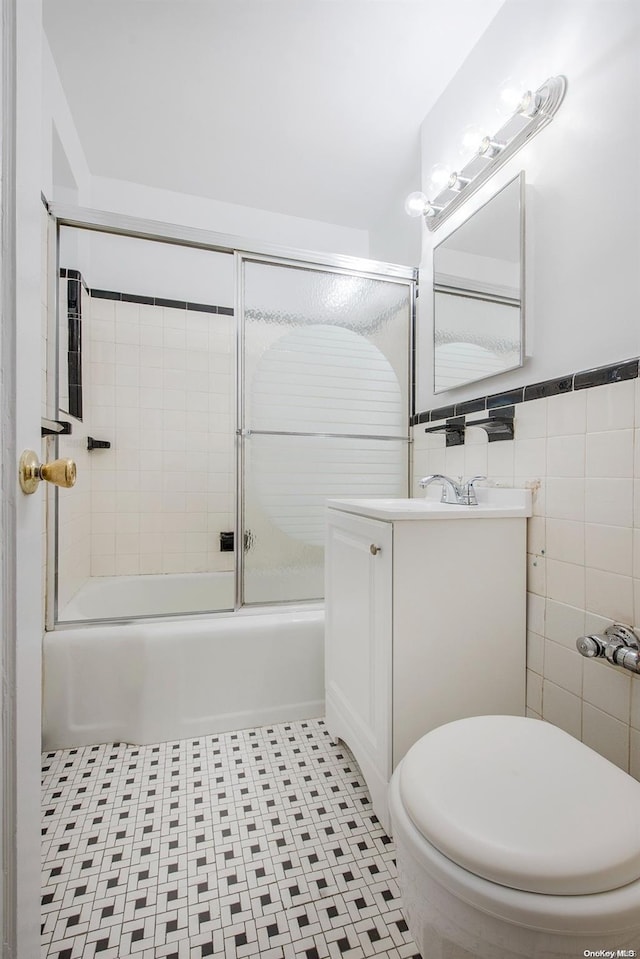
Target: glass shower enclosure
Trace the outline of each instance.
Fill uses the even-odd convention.
[[[240,258],[241,360],[240,422],[242,495],[242,603],[250,605],[322,598],[323,590],[324,515],[327,498],[406,495],[408,476],[407,448],[411,295],[407,285],[365,275],[245,256]]]
[[[239,607],[321,600],[323,595],[324,504],[331,497],[406,496],[408,491],[414,271],[345,258],[239,251],[230,238],[186,230],[184,239],[113,225],[107,231],[78,217],[58,223],[57,308],[48,336],[56,340],[57,369],[46,371],[56,381],[48,416],[66,425],[56,440],[58,456],[77,460],[78,478],[75,488],[48,491],[50,554],[47,627],[75,622],[101,622],[233,610]]]

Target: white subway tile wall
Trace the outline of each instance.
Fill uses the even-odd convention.
[[[86,328],[85,341],[90,343],[90,361],[86,368],[85,394],[95,438],[111,441],[111,449],[91,452],[91,576],[219,571],[233,570],[233,552],[220,552],[219,533],[234,529],[235,447],[233,402],[235,327],[233,316],[126,302],[93,297],[91,324]]]
[[[444,435],[424,433],[424,426],[414,426],[414,496],[424,495],[416,483],[422,475],[435,472],[468,476],[481,472],[500,485],[533,487],[534,513],[528,529],[527,686],[527,714],[558,724],[640,780],[640,678],[604,661],[586,661],[575,648],[575,639],[586,632],[599,632],[616,620],[640,628],[640,379],[566,393],[515,405],[515,440],[488,444],[484,430],[470,429],[464,446],[445,448]]]

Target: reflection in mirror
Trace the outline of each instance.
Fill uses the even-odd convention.
[[[522,172],[434,249],[434,392],[438,393],[519,367],[523,364],[524,174]]]

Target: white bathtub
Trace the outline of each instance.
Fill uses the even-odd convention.
[[[209,572],[203,573],[126,575],[90,577],[59,613],[58,620],[62,623],[80,622],[88,620],[109,620],[200,612],[231,610],[235,607],[235,581],[233,572]],[[293,569],[245,570],[245,589],[248,602],[267,604],[281,597],[293,597],[302,602],[323,594],[324,579],[322,565]]]
[[[43,745],[46,750],[107,742],[147,744],[324,715],[324,609],[318,607],[285,607],[152,622],[77,626],[48,632],[44,640]]]
[[[229,572],[177,574],[103,576],[89,578],[59,613],[59,621],[64,622],[105,619],[109,620],[187,613],[196,611],[225,610],[233,609],[235,602],[234,574]]]

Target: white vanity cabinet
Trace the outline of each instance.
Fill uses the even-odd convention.
[[[526,515],[530,515],[530,492],[497,489],[494,493],[521,494],[519,506],[516,497],[507,495],[503,507],[484,502],[478,507],[460,507],[419,500],[330,500],[327,516],[326,581],[326,721],[331,736],[342,739],[354,753],[370,790],[376,814],[388,830],[386,792],[391,773],[411,745],[430,729],[456,719],[479,714],[525,714]]]

